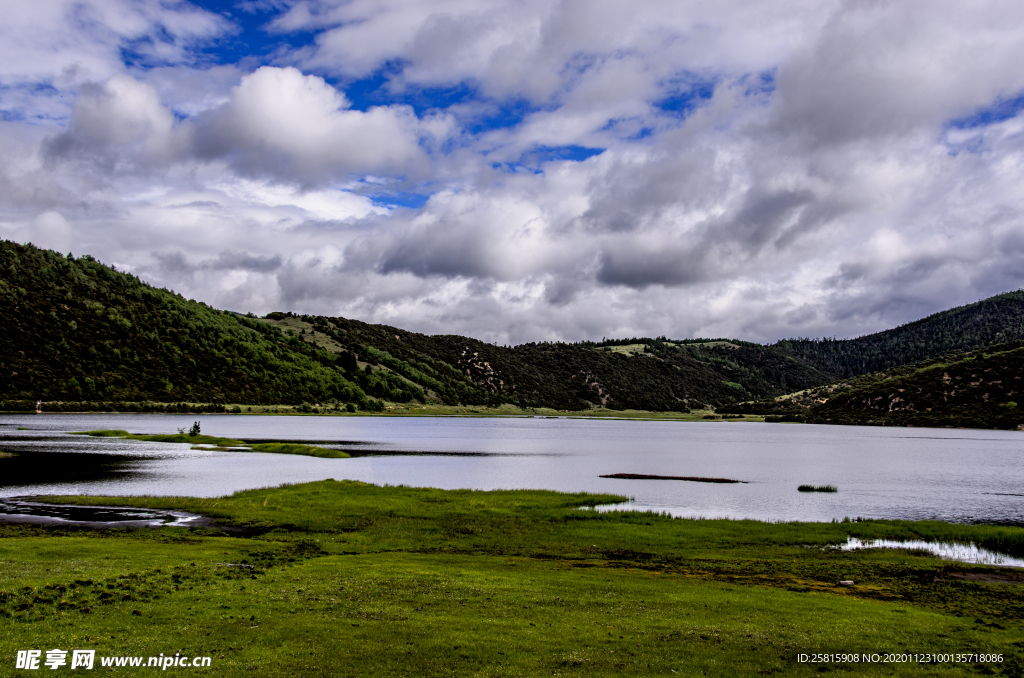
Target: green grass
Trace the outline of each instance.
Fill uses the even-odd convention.
[[[350,455],[340,450],[295,443],[278,443],[280,442],[250,444],[240,440],[203,435],[176,434],[164,435],[155,435],[133,434],[123,430],[94,430],[74,433],[77,435],[87,435],[97,437],[110,437],[153,442],[176,443],[187,443],[195,445],[212,445],[222,449],[245,447],[254,452],[301,455],[325,458],[349,458]]]
[[[803,484],[798,487],[798,492],[811,492],[832,493],[836,493],[838,490],[836,486],[832,485],[826,485],[816,486],[807,484]]]
[[[233,439],[203,435],[175,434],[160,434],[156,435],[132,434],[122,430],[93,430],[71,433],[75,435],[86,435],[96,437],[110,437],[152,442],[173,443],[183,443],[209,445],[214,445],[220,447],[237,447],[247,445],[244,441]]]
[[[253,452],[259,452],[302,455],[326,458],[349,458],[350,455],[340,450],[295,443],[260,443],[249,446]]]
[[[619,501],[624,497],[535,491],[453,491],[326,481],[245,492],[214,499],[159,497],[60,497],[53,501],[192,510],[213,517],[232,532],[201,530],[75,531],[50,527],[0,526],[0,656],[11,657],[17,648],[94,647],[99,655],[181,653],[214,656],[213,676],[394,676],[815,675],[820,667],[796,662],[800,652],[1003,652],[1005,662],[988,668],[1016,676],[1023,665],[1024,593],[1021,586],[956,579],[948,575],[959,572],[1006,574],[1005,570],[945,562],[919,553],[885,550],[843,551],[824,547],[845,542],[847,537],[1001,542],[1003,551],[1024,550],[1024,529],[925,522],[763,523],[748,521],[675,519],[654,513],[592,511],[587,507]],[[864,675],[970,675],[980,670],[974,665],[831,665],[832,669]],[[838,580],[854,580],[854,587],[836,587]]]

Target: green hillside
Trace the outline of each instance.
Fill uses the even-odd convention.
[[[1012,342],[974,351],[944,356],[915,364],[856,377],[815,389],[810,389],[771,401],[720,407],[718,412],[774,415],[784,420],[803,421],[808,423],[1016,429],[1024,425],[1024,342]]]
[[[825,402],[815,406],[807,416],[807,421],[817,423],[968,427],[975,428],[1015,429],[1024,424],[1024,342],[1015,342],[934,359],[886,373],[879,373],[861,383],[851,382],[847,388],[839,389]]]
[[[334,404],[336,408],[382,411],[385,402],[483,406],[512,405],[573,411],[597,408],[670,412],[717,407],[724,412],[752,411],[807,415],[812,404],[816,417],[836,422],[911,416],[897,406],[880,408],[886,397],[874,392],[859,401],[834,398],[821,410],[825,397],[788,399],[782,406],[772,399],[794,391],[816,392],[842,374],[856,374],[882,363],[886,374],[854,378],[830,389],[882,388],[879,381],[911,377],[928,366],[897,367],[917,356],[934,361],[936,355],[1024,333],[1024,292],[1011,293],[935,315],[893,330],[852,340],[790,340],[768,346],[728,339],[636,338],[575,343],[530,343],[507,348],[456,335],[430,336],[350,319],[276,312],[261,318],[222,311],[152,286],[84,255],[78,258],[3,240],[0,245],[0,384],[0,409],[33,409],[37,399],[50,411],[83,409],[82,402],[115,403],[125,409],[223,410],[223,402],[256,405]],[[996,421],[1009,427],[1012,411],[990,407],[1000,397],[994,392],[972,405],[957,400],[957,421]],[[915,404],[914,416],[923,421],[953,416],[948,393],[942,404]],[[938,393],[936,385],[922,386],[921,394]]]
[[[597,406],[613,409],[638,409],[654,411],[676,411],[775,395],[828,382],[828,376],[779,349],[741,342],[672,342],[665,339],[632,339],[627,351],[619,350],[621,342],[567,344],[563,343],[530,343],[507,348],[456,335],[427,336],[384,325],[373,325],[349,319],[273,313],[267,315],[268,322],[301,332],[302,338],[376,366],[385,367],[423,387],[428,397],[435,397],[446,403],[492,404],[512,403],[525,407],[549,407],[562,410],[582,410]]]
[[[841,378],[885,370],[897,366],[915,363],[949,353],[969,351],[994,345],[1024,339],[1024,291],[1019,290],[995,296],[972,304],[946,310],[893,329],[853,339],[791,339],[778,342],[775,346],[810,363],[822,371]]]
[[[416,369],[441,379],[467,379],[463,385],[450,384],[448,390],[435,390],[446,403],[460,402],[478,404],[501,402],[578,411],[598,404],[613,409],[673,411],[757,400],[824,385],[839,379],[891,369],[956,352],[973,350],[1024,338],[1024,291],[1016,291],[939,313],[891,330],[849,340],[809,339],[784,340],[768,346],[731,339],[698,339],[636,338],[575,343],[532,343],[506,348],[459,336],[425,336],[386,326],[338,318],[302,318],[341,346],[367,355],[365,359],[374,362],[375,355],[360,348],[372,346],[387,353],[381,364],[392,365],[391,358],[408,364],[396,370],[421,385]],[[436,374],[423,367],[433,360],[440,360],[442,370]]]
[[[4,319],[0,331],[0,398],[51,401],[157,401],[281,403],[335,399],[374,407],[353,375],[337,368],[332,357],[266,323],[208,307],[165,290],[153,288],[133,276],[115,271],[87,256],[77,258],[4,241],[0,245],[0,311]]]
[[[828,375],[779,348],[734,341],[669,341],[664,338],[577,344],[547,343],[502,347],[455,335],[429,336],[348,319],[273,313],[262,319],[219,310],[152,286],[86,256],[77,258],[3,240],[0,244],[0,310],[6,320],[0,331],[0,398],[12,409],[12,401],[74,402],[247,403],[251,404],[350,403],[364,410],[382,409],[381,401],[484,405],[510,404],[578,411],[594,407],[675,411],[767,397],[828,382]],[[43,409],[60,410],[64,406],[52,403]]]

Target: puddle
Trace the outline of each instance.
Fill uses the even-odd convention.
[[[76,505],[52,504],[14,499],[0,499],[0,522],[11,523],[49,524],[100,528],[123,527],[196,527],[208,521],[204,516],[178,511],[123,507],[85,506]]]
[[[929,552],[943,559],[974,564],[1024,568],[1024,559],[1017,558],[978,547],[973,544],[945,543],[920,541],[870,540],[864,541],[849,536],[847,543],[838,547],[842,550],[849,550],[879,548],[921,550]]]

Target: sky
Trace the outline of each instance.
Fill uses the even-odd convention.
[[[432,334],[462,334],[501,344],[638,336],[731,337],[767,342],[787,337],[851,337],[885,329],[1024,285],[1024,4],[1017,0],[812,0],[760,1],[452,0],[0,0],[0,237],[95,258],[214,307],[259,314],[279,310],[341,316]]]

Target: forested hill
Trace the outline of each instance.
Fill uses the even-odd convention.
[[[1024,291],[1019,290],[996,296],[971,304],[940,312],[914,322],[889,330],[853,339],[792,339],[778,342],[775,347],[802,358],[822,371],[841,378],[885,370],[956,352],[972,351],[980,348],[1024,339]]]
[[[595,406],[673,411],[773,396],[826,382],[827,375],[778,348],[740,342],[646,339],[630,344],[527,344],[508,349],[460,336],[428,336],[353,320],[275,313],[263,319],[217,310],[150,285],[84,255],[78,258],[2,240],[0,256],[0,400],[252,403],[256,404],[351,403],[362,409],[379,409],[384,401],[422,401],[479,405],[508,403],[577,411]]]
[[[634,344],[598,344],[530,343],[507,348],[456,335],[427,336],[392,327],[339,318],[270,313],[267,320],[334,351],[355,354],[360,360],[387,368],[421,386],[446,403],[513,403],[528,407],[546,406],[564,410],[580,410],[598,406],[614,409],[642,409],[658,411],[677,411],[766,397],[827,382],[828,376],[777,349],[743,342],[713,341],[682,343],[659,339],[634,340]]]
[[[335,368],[322,352],[264,322],[215,309],[141,282],[138,278],[116,271],[87,256],[77,258],[5,241],[0,246],[0,398],[52,401],[115,401],[292,403],[322,397],[374,407],[353,375]]]
[[[875,375],[861,377],[851,381],[847,388],[836,389],[826,402],[812,408],[807,417],[812,422],[846,424],[888,424],[935,427],[942,426],[981,428],[1014,429],[1024,425],[1024,402],[1024,342],[1014,342],[970,352],[941,357]]]
[[[761,414],[779,416],[784,420],[810,423],[1016,429],[1024,427],[1024,342],[1018,341],[968,352],[952,354],[878,372],[849,378],[823,387],[792,394],[774,401],[722,406],[719,411],[725,413]]]
[[[429,336],[349,319],[277,312],[261,318],[222,311],[152,286],[86,256],[76,257],[0,240],[0,400],[59,402],[162,402],[263,404],[348,403],[363,410],[381,410],[387,401],[479,405],[505,404],[573,410],[594,408],[679,411],[765,399],[834,382],[838,375],[855,374],[1024,335],[1024,293],[1015,292],[935,315],[897,329],[852,340],[784,341],[770,347],[736,340],[669,340],[665,337],[578,343],[531,343],[507,348],[456,335]]]

